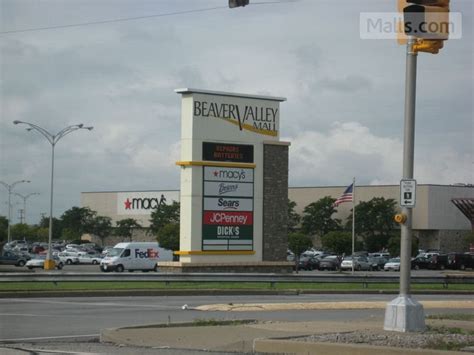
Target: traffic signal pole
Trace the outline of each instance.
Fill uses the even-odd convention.
[[[384,329],[389,330],[403,332],[408,332],[421,331],[425,330],[425,319],[423,307],[420,303],[411,298],[410,291],[411,263],[412,235],[412,208],[402,207],[402,213],[407,217],[405,223],[401,224],[400,274],[400,291],[399,296],[387,305],[385,314]],[[414,148],[415,126],[416,89],[417,67],[417,53],[414,49],[416,39],[410,35],[407,45],[405,98],[404,129],[403,172],[403,179],[413,179],[414,173]]]

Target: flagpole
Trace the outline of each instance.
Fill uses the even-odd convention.
[[[354,263],[355,243],[355,176],[353,179],[352,198],[352,205],[353,203],[352,210],[352,274],[354,274]]]

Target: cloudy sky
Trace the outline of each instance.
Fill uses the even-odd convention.
[[[287,97],[281,108],[281,139],[290,141],[290,186],[345,186],[356,176],[357,184],[398,184],[402,170],[405,49],[393,40],[360,40],[359,24],[360,12],[396,12],[396,0],[308,0],[292,1],[250,0],[251,6],[230,10],[224,0],[0,0],[0,180],[9,183],[27,178],[31,183],[17,185],[14,191],[25,195],[32,192],[41,193],[28,199],[28,222],[38,222],[41,213],[48,213],[51,147],[41,135],[11,124],[15,119],[32,122],[54,133],[68,125],[78,123],[95,126],[93,131],[77,131],[61,140],[56,147],[55,198],[55,216],[80,203],[80,193],[86,191],[126,191],[179,189],[179,169],[174,163],[178,160],[180,143],[180,98],[173,89],[186,87]],[[439,184],[474,183],[473,172],[473,0],[452,0],[452,10],[463,13],[462,39],[448,41],[439,55],[419,54],[415,161],[415,177],[419,183]],[[7,190],[0,185],[0,215],[7,215]],[[19,199],[14,198],[12,222],[18,222]]]

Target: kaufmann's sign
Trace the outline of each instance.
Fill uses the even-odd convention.
[[[263,100],[259,103],[254,105],[233,103],[231,99],[226,100],[226,97],[210,97],[207,99],[195,99],[193,102],[193,113],[194,119],[213,119],[225,121],[235,126],[239,131],[250,131],[261,135],[274,137],[278,136],[279,118],[279,109],[278,105],[271,101],[265,101]]]

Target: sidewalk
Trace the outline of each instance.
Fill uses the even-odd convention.
[[[119,344],[159,348],[206,350],[218,351],[283,353],[308,354],[396,354],[455,354],[459,352],[398,348],[360,344],[350,344],[308,341],[301,341],[302,337],[332,333],[365,332],[372,334],[376,333],[386,337],[399,336],[403,338],[405,333],[383,332],[383,319],[370,318],[358,321],[344,322],[319,321],[303,322],[253,322],[237,324],[200,326],[193,323],[185,323],[169,325],[163,324],[112,329],[106,329],[101,332],[101,341]],[[200,310],[227,311],[285,309],[363,309],[384,308],[387,303],[375,302],[321,302],[319,303],[295,304],[222,305],[211,305],[196,307]],[[447,301],[432,302],[423,302],[425,308],[463,308],[471,312],[474,308],[474,301],[457,302]],[[449,321],[443,322],[442,326],[457,327],[462,326],[474,331],[474,322],[465,322]],[[430,325],[441,321],[429,321]]]

